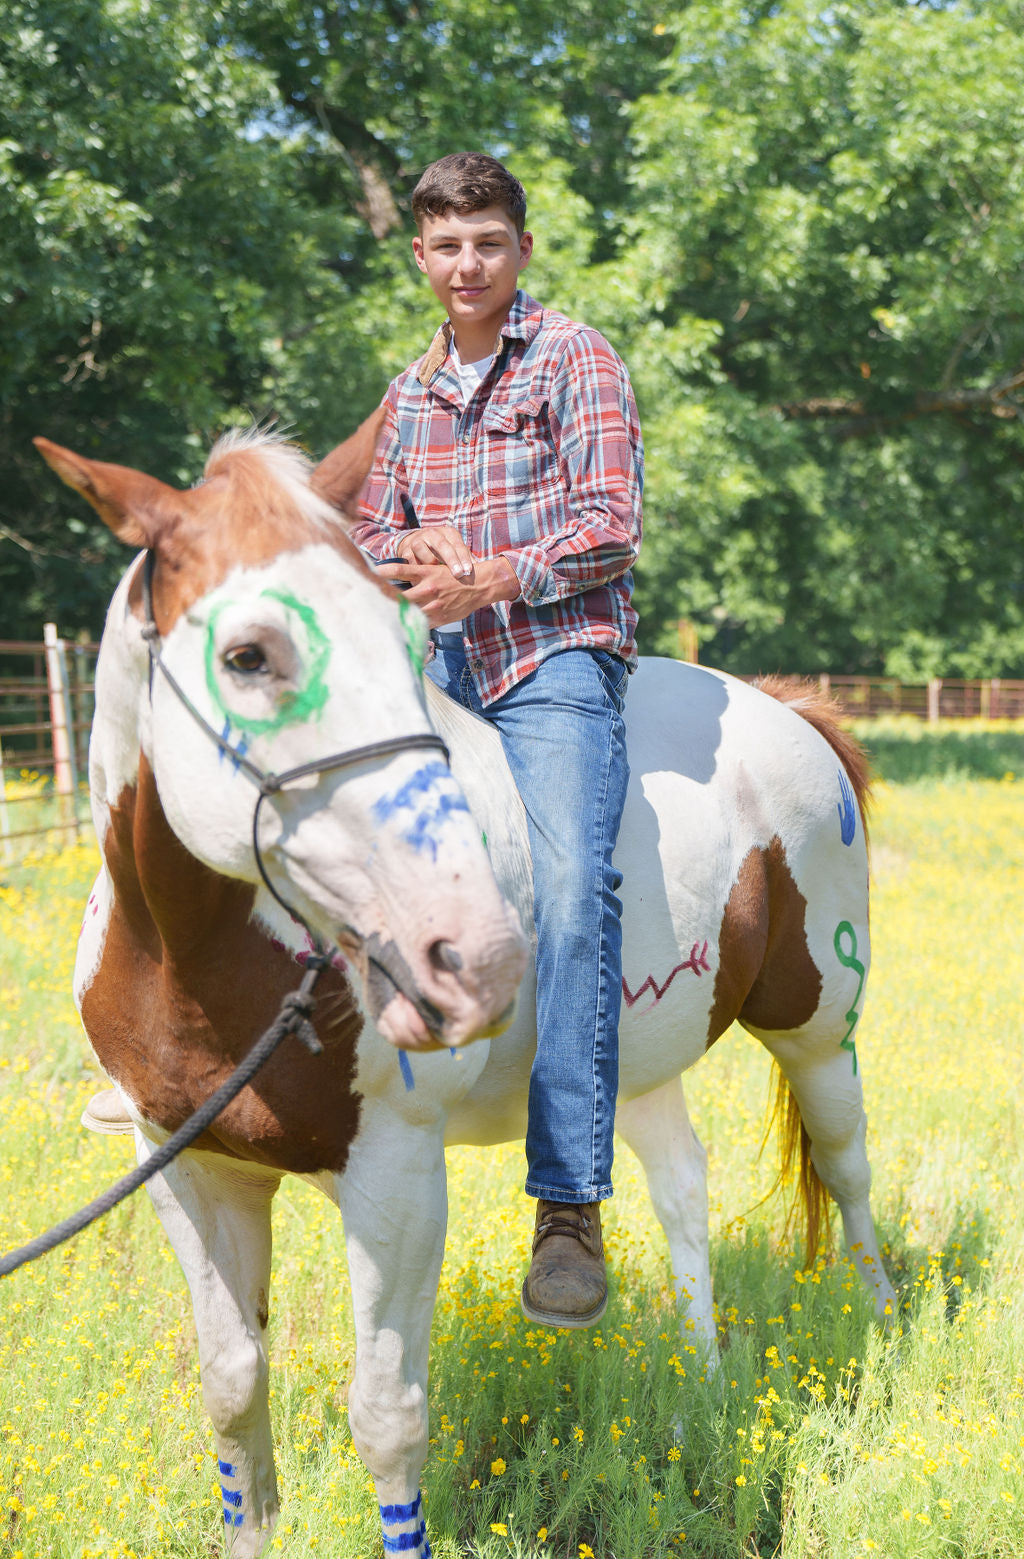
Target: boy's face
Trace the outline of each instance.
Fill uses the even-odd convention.
[[[520,239],[514,224],[501,207],[495,206],[476,212],[425,218],[421,233],[412,240],[415,259],[455,327],[457,342],[461,336],[472,340],[493,326],[495,337],[515,296],[520,274],[530,261],[533,244],[532,234],[525,231]]]

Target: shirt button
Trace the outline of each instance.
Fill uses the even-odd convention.
[[[470,664],[471,670],[475,672],[480,672],[484,669],[484,665],[483,661],[479,659],[475,659]]]
[[[470,432],[466,432],[461,435],[461,442],[466,443],[472,442],[471,441],[472,436]]]

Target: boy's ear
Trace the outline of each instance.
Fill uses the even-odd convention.
[[[144,473],[120,465],[91,460],[40,436],[32,440],[43,458],[66,484],[81,494],[93,507],[119,540],[136,547],[152,547],[163,522],[180,507],[182,495],[175,489]]]
[[[311,488],[348,517],[353,517],[356,503],[368,478],[386,414],[385,407],[381,404],[360,426],[353,435],[335,448],[312,472]]]

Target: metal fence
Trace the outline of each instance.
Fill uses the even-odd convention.
[[[97,644],[60,639],[54,624],[46,624],[43,643],[0,641],[0,860],[9,865],[31,849],[76,840],[89,822],[87,781],[88,741],[92,722]]]
[[[87,780],[89,735],[93,713],[97,643],[62,640],[53,624],[46,624],[43,643],[0,641],[0,860],[10,865],[32,849],[76,839],[89,824]],[[838,701],[844,713],[854,718],[904,714],[923,720],[954,719],[1024,719],[1024,679],[934,679],[926,683],[906,684],[890,678],[822,673],[812,680]]]

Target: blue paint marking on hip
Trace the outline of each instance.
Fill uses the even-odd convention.
[[[390,1537],[386,1534],[382,1534],[382,1541],[385,1551],[389,1553],[410,1552],[414,1550],[420,1550],[421,1543],[425,1542],[426,1536],[425,1523],[421,1523],[416,1532],[401,1534],[396,1537]]]
[[[842,843],[848,847],[852,844],[856,831],[856,809],[854,793],[847,777],[843,771],[839,769],[838,774],[842,801],[837,805],[840,821]]]
[[[237,1507],[241,1507],[242,1503],[243,1497],[241,1492],[228,1490],[221,1485],[222,1496],[226,1505]]]
[[[414,1501],[408,1504],[398,1504],[380,1505],[379,1508],[382,1524],[391,1525],[402,1523],[414,1519],[420,1508],[422,1500],[422,1494],[419,1490]],[[401,1051],[400,1055],[405,1055]]]
[[[399,1064],[406,1090],[411,1092],[415,1087],[415,1082],[408,1054],[403,1050],[399,1050],[398,1054]],[[381,1507],[388,1508],[400,1509],[405,1507]],[[410,1519],[408,1516],[394,1519]]]
[[[373,807],[373,820],[379,824],[388,823],[398,813],[407,811],[414,814],[404,825],[401,837],[416,850],[428,849],[436,859],[436,844],[433,834],[435,829],[442,826],[455,813],[468,812],[468,806],[463,796],[447,785],[443,791],[430,795],[435,783],[450,776],[447,767],[439,762],[432,762],[420,768],[407,782],[391,795],[380,798]]]
[[[218,1469],[222,1476],[233,1478],[237,1478],[237,1472],[233,1465],[222,1460],[218,1460]]]

